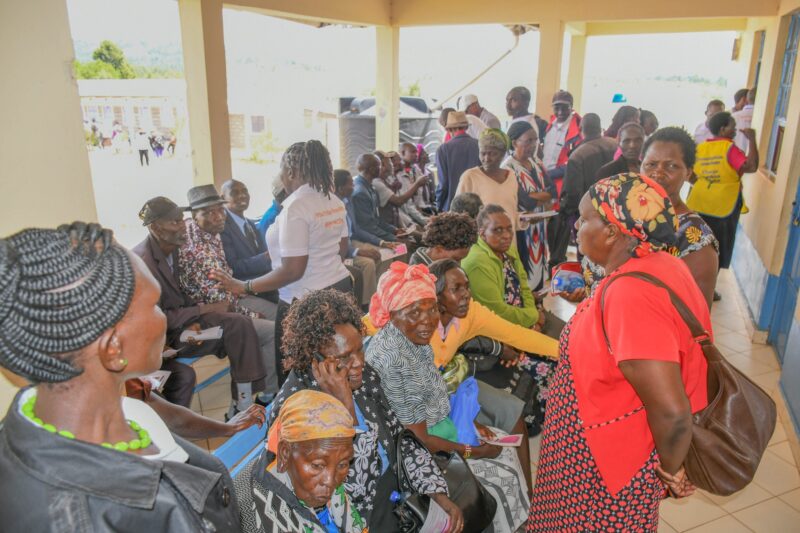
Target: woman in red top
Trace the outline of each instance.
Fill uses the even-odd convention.
[[[591,296],[582,302],[561,336],[560,363],[551,382],[538,472],[529,520],[528,531],[657,531],[659,501],[669,493],[682,498],[695,491],[682,466],[692,437],[692,414],[707,406],[706,359],[664,290],[636,278],[624,277],[605,289],[613,278],[624,272],[644,271],[658,278],[675,291],[711,332],[709,309],[686,264],[662,250],[674,243],[678,219],[664,190],[649,178],[635,174],[622,174],[596,183],[581,201],[578,235],[579,250],[608,273]]]

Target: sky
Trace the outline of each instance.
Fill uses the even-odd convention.
[[[340,96],[368,96],[375,84],[375,41],[373,28],[313,27],[245,11],[225,9],[224,18],[229,87],[229,106],[232,110],[257,106],[281,123],[287,121],[301,122],[303,109],[309,108],[336,113]],[[733,32],[705,33],[589,37],[587,47],[582,112],[594,111],[607,123],[619,105],[610,103],[614,93],[624,93],[629,104],[655,111],[663,124],[681,124],[691,128],[701,117],[707,100],[721,96],[728,104],[746,76],[742,64],[729,60],[734,38]],[[439,100],[453,92],[515,44],[511,32],[499,25],[402,28],[400,42],[400,86],[418,83],[424,97]],[[96,44],[103,39],[133,43],[137,46],[180,44],[180,27],[176,0],[67,0],[74,40]],[[479,95],[482,104],[504,120],[504,96],[511,86],[526,85],[535,93],[540,35],[535,32],[523,35],[513,52],[466,91]],[[728,80],[727,87],[652,80],[653,77],[690,76]]]

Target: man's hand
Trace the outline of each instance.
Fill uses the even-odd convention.
[[[199,334],[202,330],[202,326],[198,323],[193,323],[186,327],[187,330],[193,331]],[[194,336],[189,336],[187,339],[187,343],[196,346],[202,344],[202,341],[195,340]],[[214,304],[208,304],[211,305],[216,305]],[[207,306],[202,306],[205,307]]]
[[[207,304],[200,304],[200,311],[201,315],[212,313],[223,313],[228,312],[232,309],[232,304],[227,300],[223,300],[218,302]],[[195,325],[199,327],[199,323]],[[197,331],[200,332],[199,328]]]
[[[359,248],[356,255],[360,257],[365,257],[371,259],[376,262],[381,262],[381,254],[376,250],[372,248]]]
[[[266,422],[265,408],[262,406],[254,403],[245,410],[238,413],[227,422],[227,426],[231,426],[232,431],[231,435],[257,424],[260,429]]]

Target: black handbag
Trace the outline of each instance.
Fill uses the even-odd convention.
[[[443,475],[448,486],[449,498],[461,509],[464,520],[464,533],[480,533],[492,523],[497,507],[497,503],[493,496],[485,489],[472,472],[464,458],[458,453],[439,452],[432,455]],[[420,530],[428,513],[430,498],[422,494],[403,492],[404,487],[410,487],[408,472],[403,461],[402,440],[411,439],[419,446],[425,448],[414,433],[408,429],[404,429],[398,436],[396,442],[396,476],[398,480],[399,491],[403,496],[395,504],[394,512],[398,519],[399,529],[402,533],[413,533]]]

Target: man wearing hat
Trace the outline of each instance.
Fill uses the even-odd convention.
[[[178,280],[181,273],[178,249],[187,241],[187,230],[183,219],[188,207],[180,207],[166,197],[157,197],[147,201],[138,214],[148,232],[148,237],[132,249],[144,262],[161,287],[159,306],[167,317],[167,346],[179,349],[181,356],[212,354],[229,356],[231,371],[232,404],[228,414],[232,416],[238,411],[246,409],[253,401],[253,394],[262,391],[275,392],[277,388],[274,353],[270,359],[251,319],[238,313],[231,312],[231,302],[224,300],[214,303],[198,303],[182,291]],[[164,389],[164,395],[169,400],[188,407],[195,381],[194,370],[167,357],[162,367],[173,372]],[[215,340],[180,342],[181,333],[186,330],[198,331],[221,325],[223,338]],[[269,350],[274,350],[274,338],[268,337]],[[191,373],[190,381],[180,367],[188,369]],[[172,388],[180,389],[179,393],[172,392]],[[170,385],[171,380],[178,381]]]
[[[481,106],[476,95],[472,94],[468,94],[461,97],[460,108],[469,116],[473,116],[477,117],[489,128],[495,128],[500,129],[501,125],[499,119],[493,114]]]
[[[454,196],[461,176],[466,170],[480,165],[478,141],[467,134],[467,129],[469,125],[466,114],[462,111],[453,111],[448,114],[445,128],[451,136],[450,140],[439,147],[436,153],[436,160],[438,171],[438,183],[436,193],[436,199],[437,207],[440,212],[448,210],[451,201]]]

